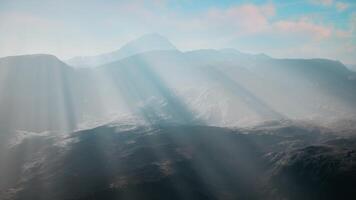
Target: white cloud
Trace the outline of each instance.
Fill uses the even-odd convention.
[[[319,5],[327,6],[331,6],[333,4],[333,0],[310,0],[311,3]]]
[[[268,28],[269,23],[268,21],[268,17],[274,14],[274,7],[269,5],[267,6],[258,6],[249,4],[247,5],[237,6],[226,9],[217,9],[211,10],[205,15],[203,20],[206,25],[217,30],[225,30],[225,31],[235,35],[255,33],[263,31]]]
[[[350,5],[347,3],[341,1],[327,0],[310,0],[310,3],[317,5],[326,6],[331,7],[332,6],[336,8],[336,10],[340,12],[344,11],[348,9]]]
[[[0,14],[0,29],[5,31],[0,32],[0,56],[22,53],[51,53],[63,58],[80,55],[94,55],[119,48],[122,44],[143,34],[151,32],[155,32],[165,35],[176,45],[183,50],[202,48],[212,48],[233,47],[231,41],[247,37],[256,39],[264,38],[266,44],[265,53],[273,52],[273,55],[285,55],[286,49],[278,49],[268,38],[273,37],[275,42],[288,44],[292,41],[298,41],[291,44],[293,49],[303,55],[303,45],[311,49],[318,49],[322,52],[326,52],[325,48],[320,45],[332,40],[338,40],[340,44],[350,44],[350,38],[356,33],[350,29],[355,26],[350,21],[350,28],[344,30],[338,29],[329,23],[315,23],[316,19],[312,17],[303,17],[288,19],[279,19],[277,13],[275,5],[271,3],[262,5],[250,4],[242,4],[224,8],[210,8],[196,12],[183,12],[178,9],[171,9],[164,0],[158,0],[153,4],[138,0],[129,2],[118,2],[114,5],[99,9],[107,11],[100,14],[89,12],[88,21],[83,21],[73,18],[68,19],[39,17],[37,13],[27,14],[22,13]],[[330,52],[324,54],[329,56]]]
[[[340,11],[340,12],[345,10],[349,8],[349,4],[342,2],[337,2],[335,5],[337,10]]]
[[[305,21],[307,20],[290,21],[286,21],[282,20],[284,21],[279,21],[273,24],[273,26],[277,29],[278,33],[279,31],[283,32],[287,34],[300,34],[304,36],[309,36],[316,40],[320,40],[328,38],[332,35],[332,29],[329,27],[327,27],[320,25],[315,24],[311,22]]]

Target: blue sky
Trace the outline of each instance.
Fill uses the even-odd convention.
[[[215,1],[211,0],[198,1],[190,0],[133,0],[129,1],[115,0],[60,0],[0,0],[0,56],[36,53],[50,53],[64,59],[81,55],[93,55],[110,51],[117,49],[127,42],[144,34],[154,32],[159,33],[167,37],[181,50],[231,47],[242,51],[256,53],[265,53],[275,57],[320,57],[334,59],[350,64],[356,64],[356,0],[297,0],[293,1],[271,0],[236,1],[228,0]]]

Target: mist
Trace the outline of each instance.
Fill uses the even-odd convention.
[[[354,33],[355,3],[350,1],[303,1],[290,3],[280,1],[226,2],[208,1],[204,3],[168,1],[99,2],[12,1],[0,1],[0,109],[0,199],[9,200],[37,199],[41,200],[138,199],[279,199],[297,200],[302,199],[354,199],[356,179],[356,73],[353,69],[355,48]]]

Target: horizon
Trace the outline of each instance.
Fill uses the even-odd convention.
[[[63,60],[79,56],[92,56],[114,51],[131,41],[145,34],[157,33],[164,36],[181,51],[187,51],[199,49],[215,49],[232,48],[242,52],[257,54],[263,53],[275,58],[322,58],[341,61],[345,65],[356,64],[354,56],[356,52],[356,21],[355,2],[348,0],[341,1],[329,0],[306,0],[290,2],[257,0],[253,1],[206,1],[202,3],[195,1],[158,0],[152,2],[144,0],[126,1],[109,1],[103,4],[96,0],[88,1],[63,1],[59,2],[42,0],[20,1],[0,0],[0,26],[4,31],[0,33],[0,57],[31,54],[52,54]]]
[[[356,64],[356,0],[220,0],[105,0],[0,0],[0,199],[13,200],[143,200],[238,200],[242,199],[261,200],[315,200],[356,199]]]
[[[201,48],[196,49],[182,50],[177,48],[174,50],[176,50],[183,53],[187,53],[195,51],[206,50],[210,50],[219,51],[227,49],[232,49],[243,54],[250,55],[264,55],[269,57],[272,59],[292,59],[307,60],[320,59],[329,60],[333,61],[340,62],[348,69],[352,71],[354,71],[355,70],[351,67],[355,64],[343,63],[342,61],[338,60],[334,60],[329,58],[317,57],[304,58],[302,57],[274,57],[263,52],[257,53],[248,52],[244,52],[234,48],[222,48],[218,49],[210,48],[205,48],[207,49]],[[67,62],[68,61],[72,59],[80,58],[93,57],[111,53],[119,50],[123,47],[129,43],[137,40],[145,36],[154,34],[156,35],[163,36],[165,39],[166,37],[158,33],[147,33],[147,34],[139,36],[139,37],[133,40],[131,40],[125,43],[121,46],[108,52],[104,52],[94,55],[83,55],[72,57],[68,59],[64,59],[54,54],[46,53],[45,52],[41,53],[19,54],[15,55],[11,55],[0,57],[0,59],[8,57],[34,56],[40,55],[47,56],[53,56],[60,60],[61,61],[72,67],[76,67]],[[171,50],[167,50],[161,49],[163,50],[158,50],[144,51],[137,54],[142,54],[153,51],[173,51]],[[129,57],[134,55],[130,55],[126,57]],[[99,66],[96,67],[100,67],[100,64]]]

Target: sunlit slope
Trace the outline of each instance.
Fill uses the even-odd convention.
[[[0,119],[2,127],[39,131],[50,130],[65,130],[93,126],[115,120],[138,119],[150,124],[160,123],[203,124],[222,126],[249,126],[263,121],[292,119],[305,120],[315,120],[320,122],[337,121],[343,119],[354,119],[356,114],[356,84],[355,73],[350,71],[340,62],[322,59],[275,59],[262,55],[249,55],[230,50],[201,50],[186,52],[175,50],[160,50],[138,54],[94,68],[73,69],[53,56],[43,55],[17,56],[0,59],[1,81]]]
[[[189,110],[194,118],[209,124],[220,125],[240,125],[274,119],[300,119],[333,120],[355,117],[355,107],[356,97],[354,92],[356,88],[355,74],[347,70],[341,63],[329,60],[315,59],[305,60],[301,59],[285,60],[268,58],[254,55],[238,55],[210,50],[195,51],[183,53],[178,51],[157,51],[140,54],[106,65],[101,66],[95,69],[108,77],[118,90],[119,95],[136,109],[134,101],[151,108],[159,102],[171,107],[168,97],[176,99]],[[148,101],[153,98],[159,100],[150,105]]]

